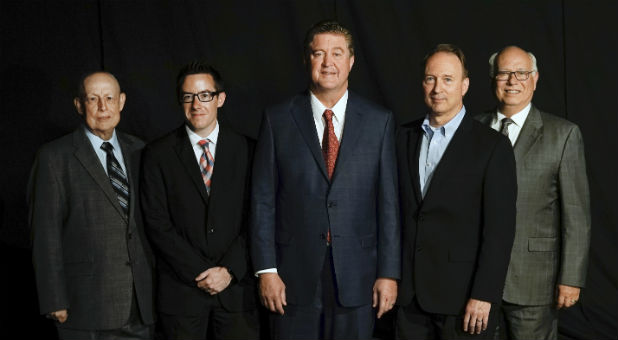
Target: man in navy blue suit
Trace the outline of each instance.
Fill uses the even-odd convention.
[[[305,61],[310,77],[309,90],[265,111],[255,154],[252,182],[251,251],[254,268],[259,276],[261,303],[270,310],[272,338],[371,338],[375,313],[379,317],[392,308],[397,295],[397,281],[400,277],[400,229],[398,217],[397,179],[394,142],[394,119],[391,112],[348,91],[348,76],[354,62],[354,51],[351,33],[337,22],[325,21],[312,26],[305,38]]]

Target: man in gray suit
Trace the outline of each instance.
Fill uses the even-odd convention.
[[[60,339],[137,339],[152,338],[154,320],[152,278],[152,255],[143,232],[137,192],[140,154],[144,144],[139,139],[116,130],[126,98],[114,76],[105,72],[95,72],[82,79],[74,104],[85,124],[69,134],[45,145],[39,151],[32,170],[28,189],[29,219],[33,235],[33,260],[41,313],[56,321]]]
[[[482,122],[507,135],[513,145],[516,160],[518,189],[516,233],[504,291],[502,311],[505,317],[506,335],[511,339],[557,339],[558,309],[571,307],[578,301],[581,287],[584,287],[588,258],[590,230],[589,196],[582,137],[577,125],[539,110],[531,102],[539,76],[535,55],[515,46],[509,46],[491,56],[489,62],[494,92],[498,102],[497,110],[476,117]]]

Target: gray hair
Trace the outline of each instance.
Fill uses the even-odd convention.
[[[489,59],[489,75],[492,79],[494,77],[495,67],[495,60],[498,55],[503,52],[506,48],[511,47],[518,47],[516,46],[509,46],[504,48],[498,52],[493,53]],[[526,51],[525,51],[528,55],[531,61],[532,65],[532,71],[534,72],[538,72],[537,62],[536,58],[532,52]]]

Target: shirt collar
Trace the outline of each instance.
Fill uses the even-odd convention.
[[[332,108],[328,108],[322,104],[318,98],[310,91],[310,101],[313,115],[315,120],[321,121],[323,114],[326,109],[330,109],[334,113],[333,117],[340,123],[344,118],[347,105],[348,95],[347,89],[344,94]]]
[[[521,128],[523,125],[528,115],[531,108],[531,103],[527,103],[529,104],[525,107],[519,112],[511,116],[510,119],[513,120],[514,124],[515,124]],[[503,114],[498,110],[496,116],[497,122],[503,121],[501,120],[507,116]]]
[[[435,132],[439,132],[443,136],[450,139],[456,131],[464,117],[466,112],[465,106],[462,106],[461,110],[448,122],[442,126],[438,127],[432,127],[429,123],[429,114],[426,115],[423,121],[422,126],[423,130],[431,137]]]
[[[189,128],[185,123],[185,128],[186,130],[191,143],[191,145],[195,145],[201,140],[211,139],[210,140],[215,146],[217,143],[219,131],[219,125],[217,120],[215,127],[211,133],[206,137],[205,138],[200,136]]]
[[[118,140],[115,130],[114,128],[112,135],[112,136],[109,140],[105,140],[96,135],[85,125],[84,124],[84,129],[86,133],[86,135],[95,149],[100,149],[100,148],[104,142],[108,142],[113,146],[114,150],[120,150],[120,146]]]

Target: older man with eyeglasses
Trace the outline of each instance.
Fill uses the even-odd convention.
[[[248,140],[218,122],[218,111],[224,104],[226,97],[222,78],[217,70],[207,63],[196,61],[185,66],[179,73],[177,79],[177,97],[186,121],[176,130],[147,146],[143,155],[141,196],[147,235],[156,251],[158,280],[157,303],[160,324],[166,339],[206,339],[209,333],[216,339],[255,339],[259,337],[254,276],[248,262],[246,239],[246,219],[251,148]]]
[[[476,117],[482,122],[501,132],[509,138],[513,146],[516,160],[518,185],[516,234],[503,295],[502,311],[505,319],[505,332],[508,339],[557,339],[558,310],[575,305],[580,297],[580,290],[584,285],[587,268],[590,233],[589,195],[582,136],[578,126],[566,120],[541,111],[531,103],[539,77],[535,55],[515,46],[509,46],[491,56],[489,61],[494,93],[499,105],[495,110]]]

